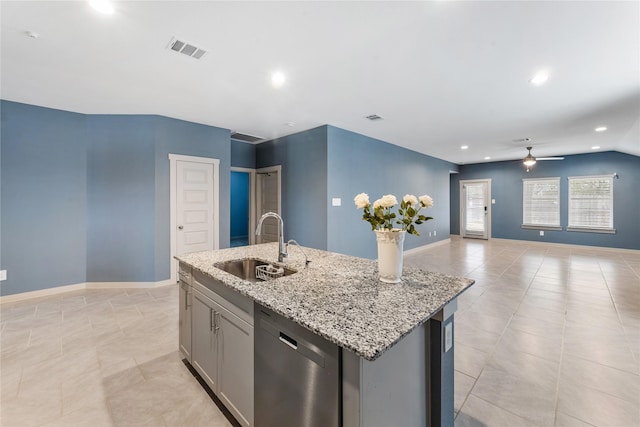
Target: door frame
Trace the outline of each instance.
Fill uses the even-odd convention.
[[[487,210],[486,221],[487,235],[486,239],[490,240],[492,235],[491,220],[492,203],[491,190],[491,178],[487,179],[482,179],[460,180],[459,184],[460,226],[460,233],[461,237],[468,237],[472,238],[472,236],[465,236],[465,226],[464,226],[466,218],[466,203],[464,191],[464,184],[484,183],[487,184]]]
[[[214,217],[213,224],[213,249],[216,250],[220,248],[220,219],[219,214],[220,210],[219,201],[219,190],[220,184],[219,179],[220,163],[220,159],[183,155],[170,153],[168,156],[170,164],[170,171],[169,175],[170,183],[170,207],[169,205],[170,214],[170,280],[178,281],[178,261],[174,258],[177,252],[176,220],[177,196],[177,161],[184,161],[209,164],[213,165],[213,213]]]
[[[249,174],[249,203],[248,244],[251,245],[255,244],[256,213],[256,192],[255,188],[256,186],[256,171],[255,169],[239,167],[231,167],[230,170],[232,172],[241,172]],[[230,199],[232,196],[230,193]]]
[[[277,165],[261,168],[256,169],[256,177],[255,186],[256,190],[255,197],[255,224],[259,219],[258,199],[260,201],[260,195],[261,187],[258,183],[259,175],[262,174],[267,174],[271,172],[277,172],[277,198],[278,214],[282,217],[281,195],[282,169],[282,165]]]

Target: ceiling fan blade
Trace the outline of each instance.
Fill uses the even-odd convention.
[[[546,160],[564,160],[564,157],[538,157],[537,160],[541,161]]]

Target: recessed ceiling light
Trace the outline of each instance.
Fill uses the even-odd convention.
[[[287,122],[286,121],[285,126],[292,127],[296,126],[295,125],[295,123],[293,122]]]
[[[459,148],[462,150],[466,150],[470,147],[467,145],[463,145]]]
[[[602,126],[595,128],[595,131],[598,132],[602,132],[607,130],[607,127],[605,126]]]
[[[532,85],[539,86],[543,84],[547,81],[549,77],[549,73],[545,70],[541,70],[532,77],[529,81]]]
[[[272,84],[275,88],[279,88],[283,86],[286,81],[286,77],[284,73],[280,71],[277,71],[272,74],[271,78],[271,82]]]
[[[591,148],[594,150],[600,149],[602,147],[598,146],[592,146]]]
[[[110,15],[114,13],[114,8],[112,2],[108,0],[89,0],[89,4],[92,5],[90,6],[100,13]]]
[[[40,36],[37,32],[31,31],[26,31],[25,34],[29,37],[35,39],[39,38]]]
[[[484,160],[489,160],[492,158],[490,156],[486,156],[485,155]]]

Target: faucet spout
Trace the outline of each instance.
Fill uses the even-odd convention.
[[[262,224],[265,219],[271,217],[278,219],[278,236],[279,246],[278,261],[283,262],[288,256],[287,247],[285,246],[283,232],[284,225],[281,216],[274,212],[268,212],[263,214],[259,220],[256,229],[256,235],[260,235],[262,228]]]

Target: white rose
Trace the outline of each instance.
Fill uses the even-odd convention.
[[[392,195],[384,195],[381,199],[381,206],[385,208],[390,208],[397,204],[398,203],[396,197]]]
[[[369,205],[369,198],[367,194],[365,193],[361,193],[357,195],[356,195],[354,199],[355,204],[358,209],[360,209],[364,208]]]
[[[382,200],[380,199],[376,199],[378,200],[374,201],[373,205],[374,209],[378,209],[378,208],[382,207]]]
[[[413,206],[417,204],[418,203],[418,199],[416,196],[407,194],[403,198],[403,202],[407,203],[411,206]]]
[[[427,195],[423,195],[419,198],[421,206],[426,207],[433,207],[434,201],[433,203],[433,199],[429,196]]]

